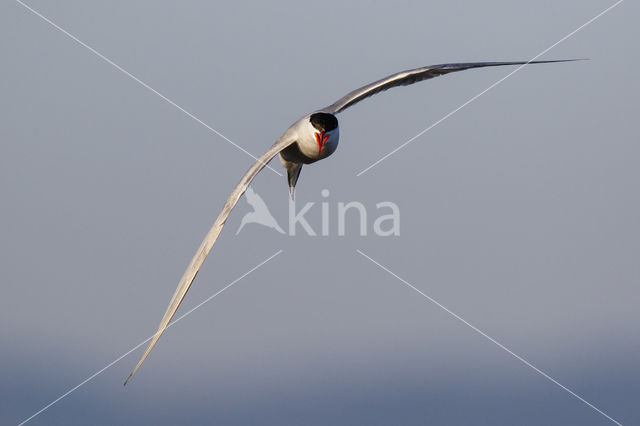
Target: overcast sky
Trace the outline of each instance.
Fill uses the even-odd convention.
[[[330,236],[310,238],[300,227],[294,237],[251,223],[235,234],[250,207],[243,196],[177,315],[184,313],[280,250],[279,254],[167,331],[129,386],[121,386],[144,349],[133,352],[30,421],[28,425],[325,424],[494,424],[614,424],[597,410],[624,424],[640,424],[637,406],[640,384],[640,190],[638,130],[640,6],[627,0],[545,54],[540,59],[586,58],[590,61],[526,67],[362,175],[357,174],[515,69],[499,68],[465,71],[376,95],[340,114],[340,147],[331,158],[304,168],[297,186],[296,207],[313,202],[306,219],[319,233],[324,201],[329,209]],[[18,424],[152,335],[186,266],[233,186],[252,162],[252,158],[16,2],[0,2],[0,203],[0,278],[3,292],[0,302],[0,424]],[[436,63],[489,60],[529,60],[615,3],[609,0],[441,2],[176,2],[141,0],[108,2],[28,0],[30,6],[252,154],[259,155],[298,117],[331,103],[352,89],[397,71]],[[282,227],[288,227],[287,179],[265,169],[252,184]],[[379,237],[371,232],[383,201],[395,202],[400,211],[400,236]],[[337,236],[338,202],[358,201],[367,208],[369,234],[362,238],[355,213],[347,218],[346,236]],[[409,283],[590,403],[592,408],[405,284]],[[393,276],[355,250],[361,251],[405,281]]]

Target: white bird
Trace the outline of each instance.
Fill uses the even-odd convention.
[[[255,192],[250,185],[245,192],[245,196],[249,204],[253,207],[254,211],[248,213],[242,218],[241,223],[236,233],[237,236],[243,227],[248,223],[257,223],[268,227],[274,229],[283,235],[285,232],[279,225],[269,210],[263,199]]]
[[[156,332],[138,363],[126,380],[125,385],[138,370],[170,322],[190,287],[196,275],[219,235],[231,211],[254,178],[266,165],[274,157],[278,154],[283,165],[287,170],[290,193],[292,197],[303,164],[310,164],[330,156],[337,149],[339,138],[339,128],[336,114],[372,95],[394,87],[408,85],[424,80],[450,73],[474,68],[512,65],[518,65],[574,61],[568,60],[458,63],[435,65],[399,72],[352,91],[332,104],[315,112],[304,116],[292,124],[284,133],[248,170],[230,194],[217,218],[184,273]]]

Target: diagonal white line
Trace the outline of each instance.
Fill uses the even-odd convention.
[[[203,121],[199,118],[152,87],[147,84],[131,73],[96,50],[37,11],[20,0],[14,0],[19,4],[79,44],[84,47],[103,60],[127,76],[164,100],[197,122],[252,158],[257,161],[258,158],[234,142],[217,130]],[[266,164],[264,165],[278,175],[284,176],[279,172]]]
[[[519,355],[515,353],[493,338],[449,309],[408,282],[360,250],[356,249],[358,253],[379,267],[434,304],[448,313],[452,316],[514,357],[541,375],[567,392],[614,423],[621,426],[620,423],[568,388],[543,371],[536,367],[528,361]]]
[[[465,107],[489,91],[494,88],[532,62],[572,36],[623,2],[625,0],[618,0],[618,1],[565,36],[550,46],[539,53],[524,64],[519,66],[514,70],[465,102],[411,138],[355,175],[358,177],[388,158],[411,143],[415,140]]]
[[[21,422],[18,426],[22,426],[66,397],[82,386],[90,381],[115,364],[146,343],[154,337],[155,333],[151,336],[150,336],[93,374],[54,400],[32,415]],[[280,250],[249,270],[215,293],[207,298],[173,321],[166,327],[168,328],[183,319],[208,302],[268,262],[283,252],[283,250]]]

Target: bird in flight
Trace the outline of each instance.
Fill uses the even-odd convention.
[[[323,159],[334,153],[338,145],[339,137],[339,125],[336,115],[351,106],[375,94],[394,87],[410,85],[428,79],[454,72],[476,68],[515,65],[567,62],[575,59],[565,60],[457,63],[433,65],[396,73],[350,92],[329,106],[304,116],[292,124],[284,133],[249,169],[240,180],[227,199],[220,213],[202,242],[183,275],[156,332],[139,361],[124,384],[128,382],[138,370],[170,322],[190,287],[196,275],[217,239],[231,211],[257,174],[278,154],[287,174],[288,186],[292,198],[303,164],[310,164]]]

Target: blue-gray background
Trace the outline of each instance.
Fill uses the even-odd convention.
[[[168,331],[129,386],[121,385],[142,351],[133,353],[30,422],[34,425],[214,424],[605,424],[609,421],[356,253],[357,247],[624,424],[639,424],[640,340],[639,286],[640,218],[638,111],[639,102],[638,3],[627,1],[547,54],[544,58],[590,57],[588,62],[527,67],[363,176],[355,174],[513,69],[472,70],[383,93],[341,114],[341,146],[332,158],[302,170],[297,203],[321,202],[321,189],[330,189],[331,237],[285,236],[258,225],[248,225],[237,237],[233,235],[249,205],[242,199],[180,310],[187,310],[278,250],[285,252]],[[0,347],[0,424],[16,424],[152,334],[184,269],[229,192],[253,160],[52,27],[14,1],[0,3],[0,203]],[[278,3],[129,1],[105,2],[31,0],[30,5],[258,156],[298,116],[330,103],[351,89],[396,71],[440,62],[529,59],[613,3],[609,1],[283,2]],[[335,236],[336,203],[359,200],[370,210],[369,231],[380,201],[393,201],[401,208],[401,237],[359,237],[354,217],[344,237]],[[253,184],[283,226],[287,220],[286,180],[265,169]],[[319,229],[319,204],[307,217]]]

